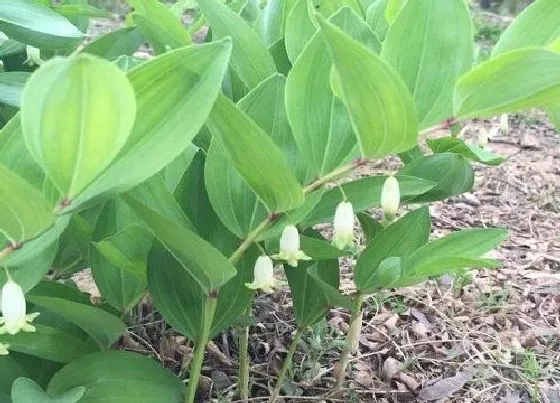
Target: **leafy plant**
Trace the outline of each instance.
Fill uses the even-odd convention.
[[[208,340],[249,315],[255,289],[271,292],[282,283],[273,277],[273,263],[284,266],[298,328],[271,400],[279,395],[302,333],[321,322],[332,306],[351,310],[350,330],[342,353],[338,384],[345,381],[345,368],[359,341],[363,298],[387,289],[418,284],[447,273],[465,276],[470,268],[495,268],[501,264],[484,256],[506,237],[502,229],[469,229],[432,239],[428,204],[473,189],[473,162],[497,166],[503,159],[452,135],[427,141],[432,153],[425,154],[419,145],[435,128],[448,128],[465,119],[541,107],[557,118],[560,89],[559,10],[556,0],[538,0],[503,33],[489,60],[473,67],[474,45],[471,18],[464,1],[342,0],[269,0],[261,9],[257,1],[224,3],[218,0],[183,1],[170,8],[155,0],[131,0],[127,25],[82,46],[89,18],[106,16],[82,0],[67,0],[56,6],[41,0],[4,0],[0,6],[0,30],[6,38],[0,46],[2,102],[10,107],[7,122],[0,133],[0,206],[2,314],[0,325],[0,401],[115,402],[193,402]],[[114,350],[135,307],[147,294],[167,323],[195,344],[186,389],[179,378],[147,357]],[[356,179],[349,174],[372,161],[397,154],[405,164],[399,171]],[[71,282],[71,274],[89,266],[103,299],[95,304]],[[239,395],[249,398],[248,326],[240,332]],[[352,257],[358,263],[351,269],[358,292],[346,296],[339,291],[341,257]],[[179,16],[190,6],[199,20],[184,28]],[[156,55],[142,60],[133,54],[145,40]],[[210,27],[204,44],[193,43],[194,33],[206,23]],[[333,222],[333,239],[313,226]],[[364,233],[365,244],[357,245],[355,213]],[[377,222],[366,211],[381,207],[385,219]]]

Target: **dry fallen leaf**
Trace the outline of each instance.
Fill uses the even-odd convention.
[[[469,372],[457,372],[457,374],[453,377],[442,379],[427,387],[418,392],[419,399],[431,401],[438,400],[447,397],[458,391],[464,386],[466,382],[470,380],[473,375]]]
[[[395,359],[390,357],[384,362],[381,374],[381,375],[384,380],[389,381],[396,375],[399,370],[401,363]]]

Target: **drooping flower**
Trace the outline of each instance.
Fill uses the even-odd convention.
[[[343,202],[339,203],[336,209],[333,224],[334,230],[332,242],[332,245],[341,250],[353,246],[354,214],[352,203],[344,200]]]
[[[507,135],[509,131],[509,118],[508,114],[502,114],[500,117],[500,130],[503,135]]]
[[[4,343],[0,343],[0,356],[4,355],[8,355],[9,353],[9,344]]]
[[[292,267],[298,267],[298,260],[310,260],[311,258],[304,253],[300,248],[300,235],[296,227],[292,225],[287,225],[284,229],[280,241],[280,250],[277,255],[271,256],[275,259],[284,260]]]
[[[388,176],[383,186],[381,194],[381,206],[385,216],[386,220],[392,220],[396,215],[398,211],[400,202],[400,189],[398,181],[394,176]]]
[[[17,334],[19,331],[30,332],[35,332],[35,327],[31,323],[40,314],[38,313],[26,314],[26,304],[24,292],[20,286],[11,279],[9,277],[2,289],[1,298],[2,317],[0,317],[0,334],[7,333],[11,335]]]
[[[266,293],[272,293],[282,282],[274,278],[274,269],[273,262],[271,258],[265,255],[259,257],[256,261],[254,268],[254,282],[244,284],[249,288],[255,290],[260,289]]]
[[[488,145],[489,141],[489,136],[487,131],[483,128],[482,127],[479,131],[477,141],[479,147],[484,148]]]
[[[29,45],[26,46],[26,51],[27,57],[24,63],[29,65],[30,66],[40,65],[44,62],[41,58],[40,51],[40,49],[34,47]]]

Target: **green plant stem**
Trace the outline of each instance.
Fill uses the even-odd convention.
[[[349,173],[368,162],[367,160],[359,159],[350,164],[340,167],[327,174],[308,185],[304,187],[304,194],[310,193],[320,188],[336,179],[345,175]]]
[[[278,376],[276,384],[272,394],[269,399],[269,403],[274,403],[278,397],[282,388],[288,369],[291,367],[294,354],[296,350],[300,340],[303,332],[302,328],[298,328],[291,343],[289,347],[288,353]]]
[[[274,217],[269,216],[259,224],[259,226],[252,231],[237,249],[230,257],[229,260],[232,264],[236,265],[240,261],[244,254],[249,248],[258,238],[263,232],[265,232],[274,221]]]
[[[0,253],[0,262],[8,256],[14,251],[14,247],[11,245],[10,245],[1,250]]]
[[[239,363],[238,384],[238,388],[240,397],[243,402],[247,402],[249,397],[249,360],[248,349],[249,331],[249,327],[245,326],[244,328],[240,329],[241,330],[238,337],[239,355]],[[250,305],[247,311],[248,315],[252,314],[251,313],[251,307]]]
[[[358,337],[359,337],[359,333],[358,335],[352,335],[353,337],[348,337],[342,352],[339,371],[337,375],[337,387],[340,388],[343,386],[346,375],[346,370],[350,360],[350,357],[353,351],[355,346],[354,337]],[[362,304],[364,299],[363,295],[358,293],[355,298],[354,305],[351,316],[349,331],[356,329],[357,321],[362,321]]]
[[[203,322],[203,330],[201,338],[196,342],[193,359],[190,365],[190,374],[184,401],[184,403],[192,403],[194,402],[198,385],[206,347],[208,343],[210,335],[211,327],[218,300],[216,292],[211,292],[206,301]]]

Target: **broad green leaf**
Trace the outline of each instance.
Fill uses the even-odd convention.
[[[126,329],[124,325],[117,317],[89,304],[70,301],[59,296],[44,296],[42,291],[35,289],[27,295],[27,300],[40,308],[60,316],[66,320],[76,325],[89,334],[102,349],[106,349],[122,335]]]
[[[56,372],[62,368],[63,364],[54,362],[23,354],[14,352],[9,355],[17,360],[28,373],[27,377],[33,379],[44,388],[46,388],[49,381]],[[10,401],[7,403],[14,403]]]
[[[288,15],[298,0],[270,0],[259,14],[254,28],[266,46],[270,48],[271,47],[278,42],[284,39],[285,26]]]
[[[366,22],[381,41],[384,41],[388,30],[389,26],[388,22],[386,18],[386,9],[388,0],[375,0],[368,8],[366,14]]]
[[[378,233],[382,231],[384,227],[380,222],[376,220],[367,213],[358,213],[357,216],[363,231],[365,238],[366,244],[370,243],[378,234]]]
[[[546,45],[550,43],[560,36],[560,8],[557,1],[553,0],[540,0],[535,2],[525,9],[502,34],[492,53],[493,57],[500,55],[509,51],[525,47]]]
[[[352,202],[354,209],[356,213],[364,211],[370,208],[380,206],[380,198],[383,185],[387,177],[385,176],[373,176],[356,180],[342,185],[341,187],[348,201]],[[334,216],[335,211],[338,204],[343,201],[343,195],[339,188],[334,188],[326,191],[323,195],[321,200],[310,214],[301,223],[301,227],[309,227],[316,224],[331,221]],[[430,191],[436,184],[428,180],[418,177],[406,176],[404,173],[397,176],[400,185],[401,201],[405,201]]]
[[[355,137],[352,131],[352,124],[343,102],[332,93],[331,84],[332,61],[327,46],[318,32],[305,48],[289,74],[286,84],[286,108],[296,141],[301,152],[305,156],[312,173],[318,177],[328,173],[346,161],[355,154]],[[331,21],[357,40],[363,41],[374,51],[380,51],[380,45],[375,36],[357,15],[348,8],[343,8],[331,17]]]
[[[314,260],[323,260],[336,259],[340,257],[346,256],[345,251],[341,251],[340,249],[336,248],[322,238],[301,235],[301,248],[305,253],[309,257]]]
[[[327,18],[329,17],[344,7],[350,9],[359,16],[363,19],[363,13],[361,5],[359,0],[310,0],[311,6],[316,12],[320,13],[323,17]]]
[[[21,120],[25,142],[31,154],[67,199],[71,200],[96,178],[112,161],[126,143],[135,120],[136,106],[134,91],[125,75],[112,63],[87,54],[80,54],[66,59],[60,58],[52,59],[33,74],[27,83],[22,96]]]
[[[59,49],[69,49],[75,47],[83,38],[83,34],[63,16],[47,7],[30,0],[3,0],[0,6],[0,30],[9,37],[25,44],[44,49],[54,50]]]
[[[146,263],[149,251],[154,237],[144,227],[134,226],[129,226],[122,231],[93,244],[90,250],[90,257],[92,273],[96,284],[104,298],[112,305],[122,312],[128,312],[138,301],[142,297],[147,286]]]
[[[529,108],[547,106],[556,102],[560,96],[560,54],[544,48],[524,48],[519,50],[508,52],[479,65],[459,79],[455,91],[455,115],[459,118],[481,117],[494,116],[501,113],[518,111]]]
[[[504,160],[504,158],[498,155],[494,154],[486,148],[482,148],[476,145],[469,144],[456,137],[451,136],[449,137],[445,137],[434,139],[428,139],[427,143],[434,153],[440,153],[449,152],[457,154],[469,159],[486,165],[497,166],[501,164]]]
[[[82,398],[85,392],[85,387],[78,387],[68,391],[59,396],[53,397],[52,398],[43,390],[41,386],[31,379],[27,378],[18,378],[13,384],[11,395],[13,403],[27,403],[31,402],[52,403],[76,403]]]
[[[24,332],[20,332],[15,335],[0,335],[0,343],[9,343],[11,351],[15,351],[60,363],[68,363],[81,356],[95,351],[91,345],[76,337],[57,328],[38,324],[35,324],[36,332],[30,333]]]
[[[172,51],[141,64],[129,72],[128,76],[137,96],[137,118],[130,137],[112,165],[75,201],[74,205],[79,205],[97,196],[126,191],[151,177],[168,165],[187,148],[204,123],[217,95],[227,64],[231,47],[230,42],[226,40],[205,45],[192,46]]]
[[[429,190],[411,197],[404,198],[407,203],[422,203],[443,200],[449,197],[472,190],[474,182],[474,174],[472,166],[462,156],[448,152],[423,157],[415,160],[407,165],[399,171],[399,175],[410,175],[430,182],[436,185]]]
[[[448,0],[444,2],[437,0],[426,0],[422,1],[408,1],[388,31],[381,56],[398,72],[412,94],[416,104],[420,129],[424,129],[453,116],[453,93],[456,81],[464,73],[470,70],[472,65],[473,45],[472,25],[467,7],[464,0]]]
[[[320,21],[322,35],[327,43],[333,58],[334,65],[339,75],[344,99],[358,142],[362,156],[367,157],[381,157],[391,154],[405,151],[415,146],[418,133],[418,126],[414,102],[408,90],[396,72],[371,51],[345,34],[331,23],[324,21]]]
[[[47,392],[51,395],[59,395],[81,385],[86,388],[86,392],[80,402],[99,403],[113,403],[160,402],[179,403],[182,399],[183,386],[180,379],[154,361],[149,357],[129,352],[114,351],[88,355],[74,361],[55,374],[48,386]]]
[[[83,48],[82,52],[91,54],[110,60],[114,60],[123,55],[132,55],[140,46],[144,42],[144,38],[138,27],[126,27],[111,32],[102,36],[98,39],[90,43]]]
[[[293,174],[283,154],[273,141],[256,123],[224,96],[220,95],[217,100],[207,122],[208,127],[214,136],[214,140],[219,142],[221,147],[227,154],[233,164],[248,184],[260,198],[270,211],[280,212],[292,209],[302,204],[304,200],[303,189]]]
[[[169,50],[183,47],[191,43],[191,39],[189,34],[182,24],[180,17],[176,16],[165,4],[155,0],[126,0],[134,9],[133,19],[158,54],[164,53]]]
[[[387,3],[385,14],[387,20],[390,25],[393,24],[405,6],[409,3],[408,0],[388,0]]]
[[[20,377],[28,377],[29,375],[25,369],[17,360],[13,358],[13,354],[6,356],[0,356],[0,402],[13,403],[9,400],[2,400],[2,392],[9,396],[13,382]]]
[[[0,165],[0,204],[0,233],[2,233],[12,242],[18,243],[32,239],[53,225],[54,221],[54,215],[53,210],[47,201],[44,200],[39,192],[22,178],[11,172],[5,165]]]
[[[173,160],[173,162],[166,167],[164,169],[161,173],[165,184],[167,188],[170,192],[175,192],[187,170],[199,151],[199,148],[191,144],[185,151]]]
[[[202,12],[206,17],[209,23],[213,33],[217,38],[232,37],[233,47],[230,64],[237,74],[249,89],[255,88],[258,84],[276,71],[274,60],[265,45],[250,25],[234,12],[226,5],[217,0],[199,0],[199,5]]]
[[[308,0],[298,0],[292,8],[287,17],[285,29],[285,41],[286,51],[290,61],[294,64],[303,51],[306,45],[311,39],[315,33],[316,29],[310,15]]]
[[[429,211],[427,207],[423,207],[407,214],[402,218],[390,225],[376,235],[359,257],[354,273],[355,273],[354,280],[358,289],[362,292],[370,292],[386,285],[379,283],[378,271],[382,263],[385,259],[394,257],[401,258],[405,258],[427,242],[430,234],[431,227],[431,223]],[[383,271],[381,278],[385,278],[387,272]],[[387,267],[396,267],[391,264]]]
[[[0,74],[0,102],[12,106],[19,107],[21,103],[21,94],[26,82],[29,77],[29,73],[25,72],[4,72]]]
[[[153,233],[180,263],[183,269],[193,277],[206,294],[218,289],[236,274],[235,268],[222,254],[211,245],[179,223],[172,221],[148,207],[143,203],[130,196],[125,196],[125,200]]]
[[[103,18],[111,18],[111,15],[107,11],[97,8],[87,4],[62,4],[55,7],[54,6],[54,10],[60,14],[67,17],[80,17]]]

